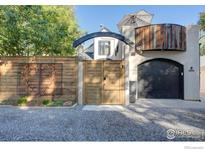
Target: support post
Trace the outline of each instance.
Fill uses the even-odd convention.
[[[83,63],[84,62],[80,61],[78,63],[78,104],[81,105],[83,104]]]
[[[127,44],[125,47],[125,105],[129,105],[129,47]]]

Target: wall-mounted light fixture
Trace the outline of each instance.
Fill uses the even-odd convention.
[[[192,65],[189,69],[189,72],[194,72],[195,71]]]

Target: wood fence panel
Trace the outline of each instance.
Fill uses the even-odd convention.
[[[27,96],[32,101],[41,101],[44,99],[50,99],[68,101],[74,103],[77,99],[77,64],[76,57],[0,57],[0,101],[9,100],[16,100],[23,96]]]

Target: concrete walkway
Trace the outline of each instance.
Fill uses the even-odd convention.
[[[205,109],[205,101],[188,101],[176,99],[138,99],[140,100],[136,100],[135,104],[139,106],[137,107],[150,107],[154,108],[153,107],[167,108],[171,108],[188,109]]]

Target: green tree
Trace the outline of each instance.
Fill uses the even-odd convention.
[[[202,30],[205,31],[205,12],[201,12],[203,13],[200,13],[200,18],[199,23],[201,27]]]
[[[199,44],[200,42],[200,50],[201,54],[200,52],[201,56],[205,55],[205,12],[201,12],[203,13],[200,13],[200,18],[199,23],[201,30]]]
[[[74,10],[72,6],[0,6],[0,55],[20,55],[24,56],[41,55],[74,55],[75,51],[72,47],[73,41],[81,35],[81,31],[80,31],[75,19]]]

